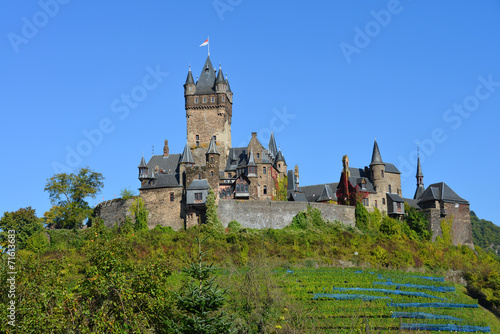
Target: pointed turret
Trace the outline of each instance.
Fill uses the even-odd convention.
[[[225,79],[227,87],[227,92],[232,92],[230,88],[229,82],[227,77],[227,73],[226,76],[226,81]]]
[[[195,84],[191,70],[191,68],[189,65],[189,69],[185,84],[184,85],[184,95],[191,95],[195,94],[196,90],[196,88]]]
[[[204,65],[201,73],[197,83],[196,84],[196,94],[210,94],[214,92],[214,88],[216,77],[216,72],[212,65],[211,61],[209,56],[208,56]]]
[[[216,83],[226,83],[224,79],[224,77],[221,67],[221,65],[219,65],[219,68],[216,80]]]
[[[254,159],[253,148],[251,148],[251,149],[248,162],[247,165],[248,166],[256,166],[255,160]]]
[[[179,162],[181,164],[190,164],[194,165],[194,160],[190,149],[188,143],[186,143],[184,150],[182,154],[181,159]]]
[[[146,178],[147,178],[148,170],[148,168],[145,162],[144,156],[142,156],[140,163],[138,167],[139,171],[139,177],[138,177],[141,181]]]
[[[423,175],[421,167],[420,160],[419,156],[418,155],[417,164],[417,171],[416,175],[417,183],[417,187],[416,191],[414,195],[414,199],[418,199],[423,193],[425,190],[425,188],[423,182]]]
[[[276,159],[276,157],[278,153],[277,147],[273,132],[271,132],[271,134],[268,147],[268,151],[272,159]]]
[[[212,136],[208,149],[206,153],[207,155],[210,154],[215,154],[220,155],[216,147],[216,143],[215,138],[216,137]]]
[[[276,158],[276,162],[283,162],[286,166],[286,162],[282,153],[280,149],[279,151]]]
[[[379,165],[384,164],[382,160],[378,145],[376,139],[375,139],[372,156],[372,160],[371,161],[370,166],[375,165]]]

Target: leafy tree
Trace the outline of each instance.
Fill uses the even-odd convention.
[[[356,223],[356,227],[363,231],[367,231],[369,227],[370,217],[370,215],[367,210],[362,203],[358,201],[356,204],[355,211]]]
[[[287,191],[288,179],[286,175],[282,178],[278,177],[275,181],[276,195],[273,199],[273,200],[278,201],[286,201],[288,200],[287,195]]]
[[[129,188],[125,188],[120,191],[120,197],[124,200],[130,199],[131,198],[137,195]]]
[[[28,207],[26,208],[22,208],[16,211],[10,212],[5,212],[0,221],[0,245],[4,251],[8,242],[8,231],[15,231],[16,245],[17,250],[26,248],[28,239],[37,233],[44,230],[42,219],[38,218],[35,213],[35,209]]]
[[[227,316],[226,311],[219,311],[225,302],[225,297],[227,290],[221,289],[214,284],[215,276],[213,276],[214,272],[217,268],[211,264],[204,263],[203,259],[208,253],[201,251],[201,245],[206,241],[208,236],[201,240],[197,237],[195,240],[198,245],[198,260],[193,262],[183,270],[191,279],[181,290],[176,296],[176,306],[180,313],[177,318],[172,324],[173,331],[177,333],[211,333],[215,334],[232,332],[232,318]]]
[[[149,212],[145,207],[144,201],[141,197],[137,197],[135,201],[128,210],[134,215],[135,221],[134,226],[134,230],[141,230],[148,229],[148,216]]]
[[[409,205],[405,201],[405,210],[406,214],[405,221],[409,228],[417,233],[418,237],[424,240],[430,240],[431,234],[428,227],[429,223],[427,220],[425,215],[420,211]]]
[[[216,199],[214,191],[211,189],[209,189],[209,193],[207,197],[206,204],[206,211],[207,225],[211,227],[216,231],[222,233],[224,232],[224,228],[222,224],[218,218],[218,209],[217,211],[218,206],[216,204]]]
[[[82,168],[75,174],[59,173],[48,179],[44,190],[48,192],[53,207],[45,215],[46,222],[50,227],[61,228],[77,228],[82,226],[84,220],[88,218],[92,213],[92,209],[85,199],[88,197],[95,198],[102,188],[104,178],[101,173],[94,172],[87,168]]]
[[[380,227],[380,231],[384,234],[389,235],[400,235],[402,231],[400,222],[388,216],[385,216],[382,220]]]

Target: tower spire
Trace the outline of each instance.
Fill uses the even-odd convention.
[[[384,164],[382,159],[381,156],[379,148],[377,143],[376,138],[375,138],[373,150],[371,164],[370,162],[370,166],[375,165]]]
[[[419,146],[417,149],[418,154],[417,163],[417,170],[416,174],[417,184],[417,188],[414,197],[414,199],[418,199],[421,196],[425,189],[423,182],[423,177],[424,177],[422,172],[419,154]]]

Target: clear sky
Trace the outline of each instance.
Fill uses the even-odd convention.
[[[422,0],[380,1],[264,1],[260,0],[160,1],[5,0],[0,15],[0,84],[2,115],[0,126],[1,164],[0,212],[32,206],[40,217],[51,207],[48,194],[43,191],[46,180],[58,172],[71,172],[84,165],[105,175],[105,188],[93,204],[119,196],[121,188],[139,188],[138,167],[142,153],[149,160],[154,149],[156,154],[161,154],[164,139],[169,139],[170,153],[181,153],[186,141],[186,126],[183,87],[190,64],[195,77],[199,75],[207,55],[207,47],[198,47],[209,35],[212,64],[227,73],[234,96],[232,127],[233,146],[246,146],[253,130],[266,147],[272,129],[290,168],[299,164],[301,185],[339,181],[342,156],[348,154],[352,167],[364,167],[370,163],[374,138],[378,142],[383,160],[395,164],[402,172],[403,196],[412,198],[416,188],[415,170],[416,150],[419,142],[425,186],[444,181],[460,196],[468,200],[478,216],[500,224],[500,210],[496,205],[496,175],[499,165],[500,57],[500,1],[426,1]]]

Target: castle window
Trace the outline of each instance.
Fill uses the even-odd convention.
[[[195,196],[195,201],[202,201],[202,193],[196,193],[194,194]]]
[[[244,185],[245,189],[245,192],[248,192],[249,190],[248,184],[246,184]]]
[[[263,194],[266,195],[267,193],[267,186],[264,185],[263,188]]]
[[[211,172],[211,176],[213,177],[214,176],[214,172],[212,170]]]
[[[384,170],[381,170],[381,177],[384,178]]]
[[[388,185],[388,192],[391,193],[392,193],[391,189],[391,185]]]
[[[225,102],[225,96],[222,97],[222,102]]]
[[[211,101],[212,103],[215,102],[215,97],[211,97]]]
[[[206,97],[203,97],[203,103],[206,103]]]
[[[379,201],[375,200],[375,205],[374,203],[375,208],[378,208],[378,202]]]
[[[383,199],[382,197],[382,201],[383,205],[387,204],[384,202],[386,202],[384,197]]]
[[[199,146],[200,145],[199,141],[196,141],[196,146]]]
[[[261,158],[260,157],[260,153],[257,153],[257,159]]]
[[[170,194],[170,202],[173,202],[174,200],[174,194],[172,191]]]
[[[278,164],[278,168],[281,168],[281,164]]]
[[[200,139],[199,135],[196,135],[196,140],[199,140]]]
[[[195,100],[195,104],[198,104],[198,98],[196,96]]]
[[[210,163],[213,163],[213,157],[210,157]]]
[[[199,174],[198,177],[199,180],[201,180],[201,174]]]
[[[263,170],[263,174],[266,174],[267,173],[267,169],[264,165]]]
[[[237,184],[236,187],[236,191],[239,192],[240,190],[240,184]]]
[[[370,199],[366,198],[364,199],[363,200],[363,205],[367,207],[369,206],[369,200]]]

